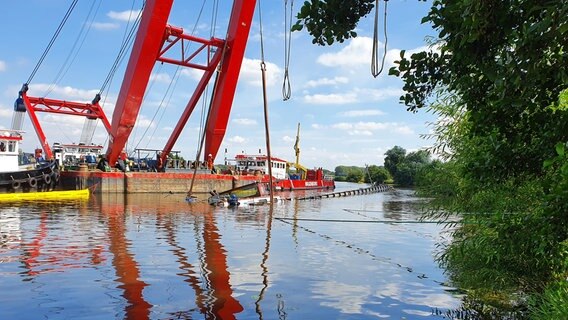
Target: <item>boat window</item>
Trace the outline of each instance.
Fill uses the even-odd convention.
[[[266,166],[265,165],[265,163],[261,161],[259,161],[258,163],[257,161],[257,166],[262,167]]]
[[[4,142],[0,142],[0,152],[5,152],[6,150],[6,146]]]
[[[11,152],[15,152],[16,150],[16,142],[14,141],[9,141],[8,144],[8,151]]]

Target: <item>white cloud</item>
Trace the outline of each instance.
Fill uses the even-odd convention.
[[[261,71],[260,66],[261,61],[256,59],[250,59],[244,58],[243,61],[239,77],[239,82],[244,82],[250,85],[258,87],[262,87],[262,75]],[[266,68],[265,75],[266,81],[266,85],[270,87],[275,85],[279,82],[281,78],[280,76],[283,72],[276,64],[269,62],[265,62]]]
[[[291,142],[295,142],[295,138],[293,137],[291,137],[287,135],[286,134],[283,138],[282,136],[282,141],[287,143]]]
[[[13,109],[5,107],[2,105],[0,105],[0,118],[11,118],[13,113]]]
[[[369,88],[360,89],[356,88],[354,91],[361,100],[370,101],[379,101],[386,100],[392,98],[397,98],[402,95],[403,91],[399,88],[394,88],[390,88],[378,89],[367,89]]]
[[[318,63],[324,66],[331,67],[348,67],[348,68],[364,66],[370,66],[372,55],[372,38],[366,37],[358,37],[352,39],[345,47],[338,51],[333,53],[326,53],[319,56],[317,60]],[[400,49],[393,48],[389,49],[387,48],[383,73],[385,73],[392,65],[393,67],[395,61],[400,59]],[[431,48],[427,46],[422,46],[410,50],[406,50],[405,57],[410,57],[411,54],[423,51],[439,51],[439,46],[437,47]],[[379,59],[382,59],[384,45],[380,43],[378,44],[379,52]],[[381,60],[377,61],[380,65]]]
[[[6,65],[5,61],[1,60],[0,61],[0,72],[6,71]]]
[[[368,101],[383,101],[394,97],[398,98],[401,94],[403,90],[395,88],[375,89],[370,89],[366,88],[362,89],[358,88],[354,88],[352,91],[344,93],[332,93],[326,94],[322,93],[316,94],[306,94],[303,98],[306,103],[313,104],[332,104],[336,105],[341,104],[350,104]]]
[[[385,113],[379,110],[368,109],[366,110],[352,110],[344,112],[339,113],[338,116],[347,117],[360,117],[377,116],[384,115]]]
[[[49,84],[33,84],[33,86],[30,86],[28,94],[30,96],[41,96],[45,94],[45,92],[51,92],[49,95],[56,96],[61,100],[72,100],[78,102],[91,102],[94,97],[99,93],[99,90],[97,89],[88,90],[75,88],[68,86],[60,87],[62,86],[53,86]]]
[[[91,25],[91,27],[97,30],[111,30],[120,28],[118,23],[106,22],[93,22]]]
[[[228,139],[229,142],[233,142],[238,144],[242,144],[247,141],[247,139],[243,137],[239,136],[235,136]]]
[[[129,10],[125,11],[118,12],[114,11],[111,11],[106,15],[112,19],[122,21],[132,21],[136,19],[140,12],[140,10]]]
[[[344,84],[349,83],[349,79],[345,77],[334,77],[332,80],[326,77],[316,80],[311,80],[306,83],[305,87],[310,88],[321,86],[334,86],[338,84]]]
[[[308,95],[304,96],[304,102],[311,104],[346,104],[358,102],[356,93],[346,93],[344,94],[320,94]]]
[[[322,65],[330,67],[334,67],[341,66],[346,67],[350,66],[369,65],[372,51],[372,39],[367,37],[358,37],[352,39],[346,46],[339,51],[334,53],[325,53],[318,57],[317,62]]]
[[[203,77],[204,71],[199,69],[191,68],[185,68],[181,70],[181,75],[188,77],[191,79],[198,81]]]
[[[331,125],[331,129],[332,128],[344,131],[349,135],[368,136],[373,135],[375,131],[386,131],[393,132],[406,135],[414,134],[414,132],[411,128],[406,125],[401,124],[392,122],[360,122],[352,123],[346,122],[342,122]]]
[[[402,127],[397,127],[393,130],[398,133],[407,135],[414,134],[414,130],[407,126],[400,126]]]
[[[152,73],[150,76],[150,81],[154,81],[162,83],[169,83],[171,82],[171,78],[169,74],[165,73]]]
[[[236,118],[238,119],[233,119],[232,122],[236,123],[236,124],[248,126],[252,125],[256,125],[257,123],[257,121],[253,119],[243,118]]]
[[[144,129],[148,127],[152,128],[156,126],[155,125],[152,120],[151,120],[147,118],[142,115],[140,115],[137,120],[136,122],[136,126],[139,128]]]

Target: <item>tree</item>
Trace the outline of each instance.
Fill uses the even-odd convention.
[[[305,2],[297,16],[298,20],[296,24],[292,27],[292,31],[300,31],[305,26],[307,31],[313,36],[312,43],[320,45],[331,45],[335,41],[342,42],[347,39],[358,36],[354,30],[360,19],[370,13],[374,5],[375,0],[314,0]]]
[[[364,173],[362,168],[354,167],[350,167],[350,169],[347,175],[346,180],[346,181],[351,182],[358,183],[363,181],[364,177]]]
[[[398,166],[403,160],[406,155],[406,150],[403,148],[399,146],[395,146],[386,152],[385,153],[384,166],[393,177],[395,177],[397,172],[397,168]]]
[[[394,182],[398,185],[406,187],[410,187],[415,186],[416,178],[421,170],[427,165],[431,162],[430,155],[427,151],[423,150],[412,152],[405,156],[402,160],[397,166],[396,172],[394,176]]]
[[[389,173],[384,167],[375,165],[372,165],[367,168],[368,173],[365,177],[365,182],[368,183],[376,183],[381,184],[385,182],[387,180],[391,178],[390,174]]]

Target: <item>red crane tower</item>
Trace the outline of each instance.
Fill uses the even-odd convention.
[[[256,0],[234,0],[225,41],[216,38],[204,39],[184,34],[182,29],[166,24],[174,0],[148,0],[143,11],[139,27],[117,101],[112,120],[107,159],[111,164],[116,162],[128,139],[137,118],[145,91],[154,65],[158,61],[204,70],[203,75],[168,141],[163,149],[162,160],[166,158],[179,136],[217,67],[220,63],[220,71],[217,77],[210,110],[205,129],[205,154],[211,154],[215,159],[225,133],[249,33]],[[198,64],[191,61],[203,50],[216,53],[204,64]],[[200,48],[186,57],[183,44],[186,40],[198,43]],[[165,53],[181,42],[181,58],[175,59],[165,57]]]
[[[217,38],[205,39],[182,33],[183,29],[166,24],[173,5],[173,0],[147,0],[141,18],[139,26],[114,111],[111,124],[108,120],[99,104],[99,95],[90,103],[81,103],[27,96],[28,85],[24,84],[15,103],[15,111],[22,112],[27,110],[47,159],[53,158],[53,154],[35,112],[45,112],[85,116],[90,119],[101,119],[109,135],[109,145],[106,153],[108,162],[114,164],[124,148],[136,121],[152,70],[157,61],[203,70],[203,75],[162,152],[162,162],[172,149],[210,80],[219,65],[219,72],[216,79],[209,115],[205,128],[205,155],[211,154],[215,159],[225,134],[254,12],[256,0],[234,0],[225,41]],[[181,55],[178,59],[166,57],[166,53],[175,48],[180,43]],[[198,43],[198,48],[191,53],[186,52],[185,42]],[[208,57],[206,63],[194,62],[200,53],[205,53]]]

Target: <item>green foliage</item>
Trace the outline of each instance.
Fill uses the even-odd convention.
[[[399,146],[394,146],[394,147],[390,149],[385,152],[384,166],[394,178],[395,175],[396,177],[398,165],[401,163],[406,155],[406,150],[403,148]]]
[[[350,171],[349,172],[346,178],[346,181],[349,182],[358,183],[363,181],[364,179],[364,174],[363,170],[359,169],[354,169]]]
[[[353,182],[357,183],[363,181],[364,175],[364,169],[359,167],[353,166],[339,166],[335,168],[335,181],[342,181]]]
[[[365,177],[365,181],[363,182],[370,183],[384,184],[386,180],[392,179],[389,173],[385,168],[381,166],[372,165],[367,167],[368,173]]]
[[[536,299],[532,299],[530,302],[531,318],[535,320],[564,319],[568,313],[568,281],[564,280],[560,280],[553,283],[545,289],[542,295]],[[568,243],[566,243],[567,247]]]
[[[512,175],[540,174],[542,161],[553,156],[551,148],[556,141],[566,141],[568,137],[568,115],[562,107],[550,108],[568,82],[568,69],[557,67],[568,64],[568,1],[533,1],[435,1],[429,13],[423,20],[439,31],[439,40],[431,51],[414,53],[409,59],[404,52],[389,73],[400,77],[404,82],[404,94],[400,99],[410,110],[415,111],[430,104],[432,98],[440,89],[449,92],[455,97],[456,108],[467,113],[467,139],[480,141],[481,146],[470,151],[467,173],[477,179],[506,179]]]
[[[292,26],[292,31],[300,31],[305,26],[309,34],[313,36],[312,43],[324,46],[331,45],[336,41],[341,43],[350,38],[356,37],[357,33],[354,31],[361,17],[366,16],[374,7],[375,0],[313,0],[309,1],[305,1],[297,16],[298,20],[294,26]]]
[[[437,196],[432,213],[436,215],[462,214],[463,223],[453,231],[453,242],[442,252],[440,259],[456,282],[473,296],[495,304],[517,300],[520,295],[532,295],[531,310],[538,319],[554,319],[566,317],[566,306],[568,203],[568,171],[566,144],[556,144],[568,141],[568,43],[568,1],[509,1],[433,0],[429,14],[422,20],[438,31],[438,38],[431,50],[415,53],[408,57],[403,50],[389,74],[402,78],[405,92],[399,99],[412,112],[428,106],[440,116],[430,137],[436,139],[433,148],[447,163],[427,164],[417,171],[415,178],[422,192],[430,192]],[[353,36],[345,30],[368,12],[366,6],[349,14],[351,24],[342,24],[340,15],[358,5],[358,1],[341,1],[342,11],[319,11],[322,1],[307,1],[304,6],[317,5],[306,10],[302,18],[308,30],[314,30],[314,43],[329,44]],[[410,181],[412,166],[398,158],[386,156],[385,166],[396,180]]]

